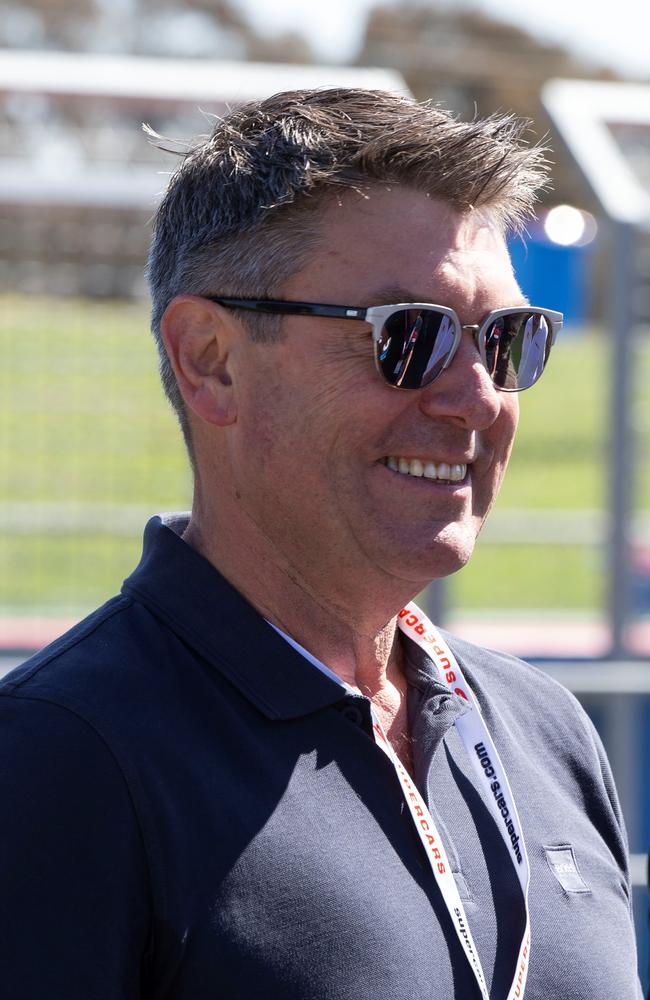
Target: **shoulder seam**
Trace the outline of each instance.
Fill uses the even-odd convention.
[[[15,681],[6,680],[0,688],[0,695],[10,694],[37,674],[40,670],[54,659],[73,648],[80,642],[84,640],[111,618],[133,604],[132,598],[119,595],[106,607],[105,613],[95,620],[87,621],[85,626],[81,623],[73,628],[67,636],[63,635],[53,643],[50,649],[40,658],[38,652],[34,655],[39,658],[33,667]]]

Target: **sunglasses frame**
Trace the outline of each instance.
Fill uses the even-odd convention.
[[[527,305],[504,307],[492,311],[478,324],[462,324],[457,313],[449,307],[431,303],[402,303],[379,306],[361,307],[267,299],[252,299],[207,295],[202,296],[227,308],[240,309],[269,314],[300,315],[357,320],[369,323],[372,328],[375,366],[385,384],[392,388],[413,391],[431,384],[449,367],[457,351],[464,330],[472,331],[484,367],[488,370],[485,342],[487,329],[492,322],[512,313],[524,312],[535,315],[542,315],[551,322],[551,338],[547,349],[544,367],[551,349],[563,324],[563,314],[558,311]],[[436,310],[454,323],[454,341],[440,370],[431,378],[414,387],[407,387],[390,383],[381,369],[378,346],[382,339],[382,331],[387,320],[401,310]],[[518,392],[531,387],[506,388],[494,384],[496,389],[503,392]]]

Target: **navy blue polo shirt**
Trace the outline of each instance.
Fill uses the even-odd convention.
[[[409,815],[392,765],[372,737],[369,701],[348,692],[301,657],[213,567],[178,537],[184,522],[153,519],[146,528],[143,558],[118,597],[11,674],[0,684],[0,984],[10,1000],[217,1000],[378,1000],[472,1000],[479,995]],[[535,1000],[605,1000],[639,997],[625,835],[607,760],[591,724],[574,699],[556,683],[520,661],[449,638],[510,776],[531,860],[532,955],[526,996]],[[421,651],[405,640],[415,778],[443,836],[493,999],[506,997],[524,918],[518,885],[495,822],[484,803],[454,726],[466,705],[437,681],[433,667]]]

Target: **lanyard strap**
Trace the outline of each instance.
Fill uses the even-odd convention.
[[[469,709],[455,724],[484,794],[484,798],[494,818],[518,878],[525,906],[526,923],[520,944],[513,978],[506,1000],[523,1000],[530,956],[529,864],[522,830],[514,800],[503,765],[485,724],[474,696],[453,654],[438,631],[416,605],[410,604],[399,613],[399,628],[433,660],[441,680],[452,691],[467,701]],[[378,720],[373,717],[373,731],[377,744],[387,755],[393,764],[404,793],[405,800],[458,937],[479,987],[483,1000],[490,1000],[484,974],[444,846],[427,806],[391,746]]]

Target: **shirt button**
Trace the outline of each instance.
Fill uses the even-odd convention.
[[[352,723],[356,725],[361,725],[363,721],[363,716],[361,710],[357,707],[353,705],[346,705],[342,710],[341,714]]]

